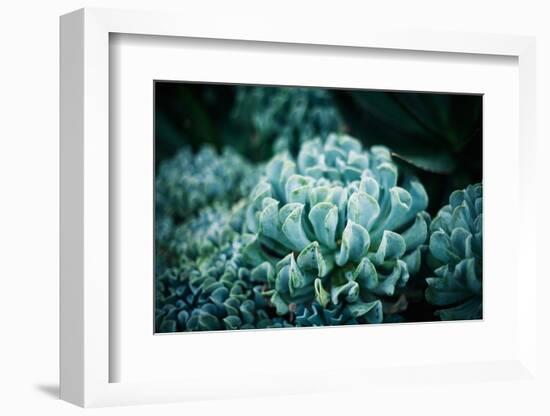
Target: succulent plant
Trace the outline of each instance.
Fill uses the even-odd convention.
[[[437,312],[442,320],[482,319],[482,184],[478,183],[452,193],[449,199],[449,204],[443,207],[438,213],[431,224],[430,231],[429,251],[435,264],[434,276],[427,279],[428,287],[426,291],[426,298],[430,303],[438,306],[445,307]]]
[[[235,109],[232,116],[252,132],[253,139],[261,143],[275,143],[274,148],[276,152],[284,150],[296,151],[301,143],[313,137],[324,139],[332,132],[342,131],[343,125],[343,120],[338,111],[328,90],[312,88],[258,87],[239,87],[237,91]]]
[[[156,283],[156,332],[166,332],[229,329],[245,329],[288,326],[285,320],[274,316],[263,294],[263,284],[256,282],[243,261],[241,250],[243,246],[243,238],[239,231],[243,217],[242,203],[238,203],[235,208],[229,209],[220,205],[203,209],[196,217],[176,228],[171,238],[168,253],[164,253],[166,267],[158,272]]]
[[[215,202],[233,203],[248,194],[256,182],[255,169],[239,155],[228,148],[224,149],[222,153],[218,154],[215,149],[209,146],[204,146],[195,155],[189,147],[185,147],[173,158],[160,164],[157,176],[155,191],[156,213],[159,218],[168,217],[178,222],[187,220],[200,209]]]
[[[330,134],[324,142],[319,139],[304,142],[295,161],[288,153],[276,156],[266,167],[265,174],[252,192],[246,215],[247,242],[245,252],[248,263],[255,266],[250,275],[267,286],[267,293],[279,316],[295,316],[298,325],[314,325],[342,323],[382,323],[384,302],[406,284],[410,275],[418,272],[423,248],[427,238],[429,217],[425,210],[429,199],[421,183],[413,177],[400,175],[387,147],[374,146],[364,151],[360,142],[350,136]]]

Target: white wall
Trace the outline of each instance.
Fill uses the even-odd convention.
[[[41,413],[62,415],[77,413],[80,409],[56,400],[58,369],[58,52],[58,16],[84,6],[145,9],[177,10],[197,14],[197,18],[206,18],[211,13],[232,14],[240,1],[227,1],[218,5],[202,0],[198,2],[151,0],[90,0],[86,2],[62,0],[38,1],[14,1],[2,3],[0,11],[0,189],[0,313],[2,336],[0,343],[0,414],[9,415]],[[544,9],[545,1],[496,1],[466,0],[449,2],[414,0],[395,1],[329,2],[330,10],[320,2],[292,1],[287,4],[280,0],[276,2],[253,2],[244,10],[253,18],[281,20],[281,28],[287,18],[302,20],[306,31],[308,19],[343,20],[358,27],[387,20],[388,26],[429,27],[436,29],[532,35],[538,36],[538,127],[540,142],[539,179],[543,175],[548,179],[546,158],[550,129],[545,121],[550,111],[550,48],[549,13]],[[387,400],[386,410],[408,409],[410,413],[479,414],[483,411],[499,414],[499,410],[535,415],[548,410],[548,405],[534,399],[543,392],[522,390],[517,394],[513,386],[500,383],[472,391],[465,386],[456,386],[457,400],[444,406],[437,402],[437,385],[431,397],[419,397],[413,390],[408,397],[393,397],[390,390],[384,398],[354,397],[341,393],[326,397],[317,396],[173,405],[98,410],[99,414],[148,414],[152,412],[175,412],[192,415],[221,413],[238,414],[342,414],[350,412],[367,415],[374,404],[381,405],[380,400]],[[539,320],[544,319],[548,329],[549,307],[540,305]],[[542,238],[538,238],[542,265],[544,261]],[[547,196],[539,213],[546,213]],[[548,221],[541,218],[541,224],[548,232]],[[542,192],[549,188],[541,181],[539,186]],[[539,291],[548,291],[550,285],[546,284]],[[544,351],[550,350],[546,341]]]

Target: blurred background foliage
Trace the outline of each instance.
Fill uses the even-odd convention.
[[[482,97],[477,95],[290,87],[277,87],[164,82],[155,82],[155,162],[157,173],[160,162],[171,158],[185,145],[197,153],[206,143],[222,152],[224,148],[231,147],[254,165],[267,161],[278,151],[287,150],[295,154],[304,140],[316,137],[324,138],[331,132],[346,133],[358,139],[367,147],[380,144],[389,147],[401,168],[419,177],[429,196],[428,211],[433,218],[441,207],[447,203],[450,193],[473,183],[482,182]],[[420,278],[409,281],[407,297],[409,306],[403,317],[408,322],[433,320],[435,308],[424,301],[425,280]],[[428,276],[431,270],[420,270],[419,276]]]
[[[482,99],[481,95],[355,90],[291,87],[273,87],[172,82],[155,82],[155,164],[173,156],[183,145],[189,145],[195,150],[208,143],[220,150],[229,145],[252,162],[266,161],[277,151],[287,149],[295,154],[302,141],[317,136],[324,138],[331,132],[344,132],[357,138],[367,146],[381,144],[390,148],[403,168],[411,171],[421,179],[430,197],[429,213],[434,215],[447,200],[452,191],[482,180]]]

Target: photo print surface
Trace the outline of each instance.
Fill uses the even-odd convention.
[[[267,86],[210,84],[158,81],[154,83],[155,204],[155,329],[156,333],[374,324],[482,319],[482,95]]]

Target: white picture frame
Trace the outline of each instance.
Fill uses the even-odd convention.
[[[330,375],[347,382],[335,385],[321,382],[318,373],[299,371],[289,380],[286,374],[264,373],[271,379],[261,382],[236,380],[230,388],[224,382],[212,383],[205,379],[164,380],[129,382],[112,382],[111,365],[120,358],[112,348],[110,327],[111,311],[115,310],[109,278],[113,265],[109,250],[112,221],[110,214],[110,175],[116,168],[110,153],[110,74],[109,69],[110,35],[119,34],[276,43],[283,49],[291,44],[363,49],[420,51],[444,54],[493,55],[516,57],[519,70],[518,122],[519,126],[519,189],[515,189],[520,202],[517,208],[519,214],[531,212],[534,205],[535,133],[535,40],[529,37],[483,34],[379,31],[372,29],[327,34],[323,27],[312,24],[307,32],[298,26],[265,25],[244,19],[238,23],[221,20],[214,26],[188,15],[100,9],[83,9],[61,17],[61,314],[60,358],[61,362],[61,398],[82,407],[178,401],[202,398],[331,391],[353,386],[375,388],[399,378],[406,385],[455,380],[474,383],[500,379],[537,382],[536,344],[536,322],[526,318],[537,313],[534,296],[537,276],[536,262],[530,261],[526,242],[535,241],[536,219],[533,215],[519,215],[517,255],[519,272],[521,265],[523,284],[519,287],[514,315],[518,322],[517,343],[512,353],[495,361],[420,363],[414,367],[368,367],[368,377],[364,372],[348,368],[330,368]],[[311,331],[300,336],[303,342],[322,336]]]

